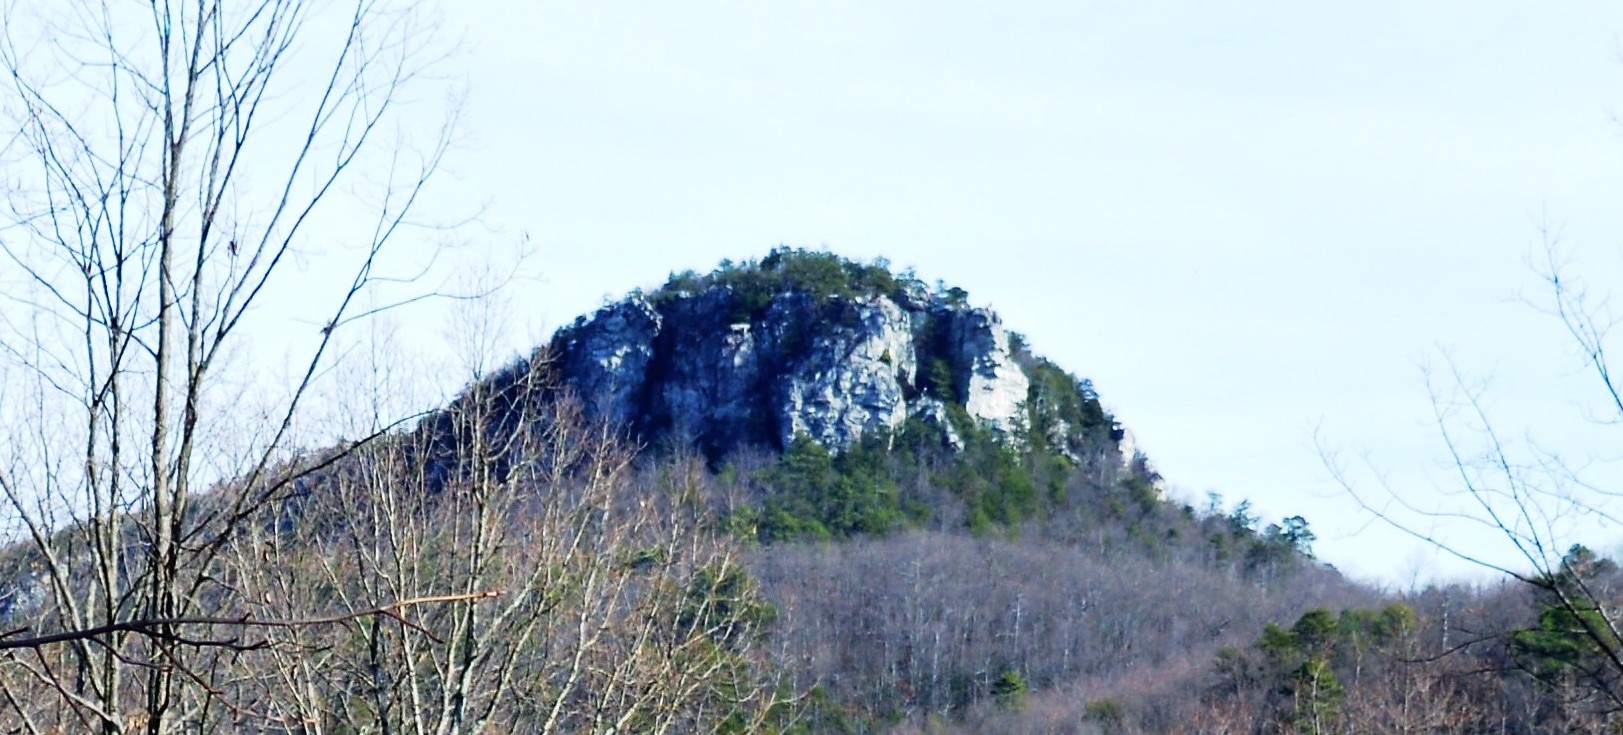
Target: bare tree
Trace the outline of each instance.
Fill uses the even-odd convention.
[[[45,4],[8,2],[0,10],[0,64],[8,87],[3,157],[7,218],[0,226],[4,433],[0,437],[0,490],[11,531],[28,540],[25,571],[8,585],[39,588],[35,614],[6,638],[56,636],[62,645],[13,648],[5,659],[6,698],[24,731],[167,732],[208,730],[233,635],[205,622],[240,591],[223,583],[221,556],[260,509],[287,496],[303,475],[335,460],[289,462],[301,408],[346,326],[389,304],[377,286],[413,274],[389,272],[388,257],[451,141],[449,125],[415,139],[399,119],[407,90],[434,58],[434,29],[417,7],[378,0],[323,4],[304,0],[181,0],[147,3],[77,0]],[[265,374],[244,363],[238,348],[280,322],[264,312],[293,305],[318,316],[297,335],[298,366],[287,389],[262,391]],[[324,227],[320,274],[299,273],[295,266],[312,256],[317,223]],[[30,680],[51,694],[51,705],[21,696],[16,682]],[[337,209],[351,192],[367,206]]]
[[[1326,466],[1345,491],[1384,523],[1449,555],[1504,576],[1525,586],[1533,595],[1538,624],[1500,633],[1513,661],[1560,702],[1562,711],[1598,717],[1605,727],[1623,713],[1623,639],[1619,627],[1623,599],[1615,566],[1598,559],[1579,542],[1581,536],[1622,520],[1617,503],[1621,491],[1608,486],[1602,476],[1608,461],[1553,449],[1506,431],[1489,408],[1486,384],[1474,379],[1449,357],[1441,370],[1426,373],[1434,420],[1454,473],[1443,505],[1426,505],[1380,478],[1372,488],[1360,482],[1334,452],[1320,445]],[[1535,307],[1557,319],[1600,390],[1599,410],[1585,417],[1604,427],[1623,422],[1623,399],[1610,367],[1609,346],[1620,317],[1580,279],[1549,230],[1534,268],[1543,283]],[[1447,530],[1485,531],[1499,543],[1497,552],[1445,536]]]
[[[735,545],[711,530],[703,486],[708,476],[698,462],[671,465],[659,476],[637,483],[630,452],[607,426],[589,423],[550,384],[547,364],[539,357],[487,377],[417,430],[373,443],[312,480],[305,495],[288,508],[295,531],[249,529],[231,546],[230,584],[263,592],[245,602],[244,616],[256,620],[333,607],[343,612],[341,625],[279,627],[260,650],[245,652],[219,699],[278,731],[430,733],[517,732],[672,732],[753,731],[787,716],[760,644],[771,610],[737,562]],[[450,603],[369,616],[379,599],[438,599]]]

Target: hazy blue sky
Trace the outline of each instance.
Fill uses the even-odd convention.
[[[1540,242],[1539,222],[1553,221],[1602,286],[1612,284],[1623,238],[1623,130],[1613,117],[1623,103],[1623,2],[1431,2],[1381,3],[1200,2],[566,2],[483,0],[448,8],[450,26],[467,37],[455,71],[468,77],[467,144],[455,157],[459,188],[489,198],[483,222],[508,242],[528,232],[542,278],[514,295],[534,330],[548,330],[634,287],[658,284],[668,272],[758,256],[779,242],[875,258],[965,287],[1041,351],[1094,383],[1180,494],[1250,498],[1266,517],[1305,514],[1324,558],[1357,575],[1403,581],[1417,570],[1457,570],[1376,529],[1329,484],[1311,438],[1316,426],[1349,457],[1368,456],[1406,496],[1427,504],[1448,481],[1419,367],[1447,347],[1468,370],[1494,374],[1493,408],[1512,437],[1531,427],[1552,447],[1605,448],[1611,430],[1574,420],[1588,387],[1556,325],[1516,299],[1537,285],[1523,260]]]

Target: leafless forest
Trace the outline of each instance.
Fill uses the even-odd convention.
[[[0,731],[23,733],[956,733],[1611,733],[1623,722],[1623,645],[1617,633],[1618,566],[1559,534],[1561,518],[1605,511],[1595,490],[1554,462],[1519,459],[1494,441],[1488,414],[1470,391],[1438,392],[1439,414],[1476,521],[1505,534],[1525,555],[1500,584],[1393,592],[1358,587],[1312,556],[1312,533],[1300,518],[1262,525],[1246,505],[1194,508],[1163,498],[1149,463],[1120,461],[1117,428],[1087,384],[1022,352],[1023,369],[1070,393],[1060,402],[1082,450],[1058,452],[1039,431],[1014,444],[964,423],[956,449],[916,425],[835,455],[809,441],[709,457],[677,441],[647,442],[583,414],[543,349],[510,364],[487,349],[501,319],[476,313],[494,288],[450,289],[418,245],[437,230],[416,217],[459,132],[454,114],[428,120],[414,104],[442,93],[434,66],[448,51],[428,10],[411,2],[193,1],[4,3],[5,223],[0,228],[0,682]],[[396,308],[434,300],[473,305],[463,328],[466,389],[446,407],[409,402],[409,350],[378,337]],[[1549,260],[1550,311],[1571,334],[1619,412],[1604,350],[1610,321]],[[776,250],[788,273],[854,273],[895,286],[882,267]],[[853,284],[774,276],[771,285],[820,299],[852,298]],[[723,267],[712,279],[767,299],[760,262]],[[291,340],[280,373],[254,347]],[[1347,491],[1386,507],[1344,473]]]

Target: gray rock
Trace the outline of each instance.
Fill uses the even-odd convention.
[[[852,325],[833,324],[812,339],[812,349],[783,375],[783,393],[777,407],[780,446],[786,446],[796,436],[803,432],[827,447],[844,448],[875,429],[898,430],[909,414],[903,385],[915,382],[917,369],[910,315],[889,299],[876,297],[849,304],[855,315]]]
[[[959,391],[969,415],[984,422],[1003,436],[1019,436],[1025,429],[1024,409],[1030,383],[1024,372],[1014,361],[1009,346],[1009,335],[996,315],[986,309],[967,309],[958,313],[953,321],[952,342],[957,352],[956,363],[963,366],[956,376],[960,383]]]
[[[655,337],[659,334],[663,320],[658,311],[640,294],[601,309],[589,319],[584,318],[558,335],[566,374],[570,376],[572,385],[589,414],[623,424],[631,422],[638,414],[638,393],[644,386],[653,353]]]
[[[965,447],[964,441],[951,421],[944,403],[933,398],[924,397],[914,402],[909,415],[928,425],[941,430],[944,443],[954,452],[962,451]]]
[[[737,320],[732,312],[732,295],[725,290],[711,290],[674,300],[662,306],[666,326],[656,346],[655,376],[650,377],[641,428],[648,433],[667,432],[710,449],[769,443],[776,439],[760,436],[770,399],[768,394],[782,325],[772,316],[758,322]]]
[[[715,456],[748,445],[784,448],[802,433],[833,449],[844,449],[876,430],[898,431],[911,416],[943,429],[949,444],[962,449],[963,441],[952,426],[944,400],[951,400],[1005,441],[1018,442],[1024,437],[1029,381],[1010,348],[1010,336],[994,313],[934,294],[917,282],[905,282],[891,295],[815,297],[798,291],[779,292],[762,304],[722,286],[689,291],[662,291],[609,305],[557,334],[551,346],[566,383],[578,393],[588,414],[623,425],[648,442],[673,436]],[[943,379],[940,364],[951,370],[950,386],[934,386]],[[936,390],[950,390],[952,396],[932,394]]]

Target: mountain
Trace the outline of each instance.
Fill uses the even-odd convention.
[[[726,264],[709,275],[677,274],[655,291],[634,293],[559,331],[550,344],[564,381],[579,397],[589,414],[629,428],[647,443],[673,438],[692,443],[713,458],[749,445],[784,450],[800,435],[840,451],[877,432],[893,436],[910,429],[935,430],[950,447],[963,448],[960,428],[967,423],[987,428],[1001,441],[1020,447],[1034,440],[1073,460],[1103,444],[1113,444],[1124,465],[1134,458],[1123,430],[1101,407],[1090,386],[1033,355],[991,310],[969,305],[962,289],[928,286],[911,275],[893,276],[883,264],[861,264],[827,253],[779,248],[757,262]]]
[[[1397,595],[1356,585],[1314,558],[1305,518],[1263,523],[1244,502],[1193,507],[1163,492],[1158,474],[1090,384],[1042,357],[962,290],[823,252],[779,248],[758,259],[680,274],[581,317],[528,357],[473,381],[449,404],[413,426],[290,456],[188,499],[181,537],[197,573],[190,618],[132,622],[130,603],[148,588],[151,542],[142,507],[90,520],[124,529],[95,537],[89,523],[38,531],[31,542],[0,549],[0,645],[0,685],[19,720],[0,712],[0,731],[69,720],[76,704],[55,694],[87,685],[78,666],[112,634],[142,646],[183,646],[210,676],[191,695],[199,732],[417,732],[427,722],[478,721],[467,731],[823,733],[1615,732],[1623,710],[1593,696],[1618,688],[1608,648],[1573,632],[1606,623],[1557,594],[1571,585],[1623,590],[1623,571],[1580,548],[1544,588],[1430,589]],[[78,611],[97,609],[111,624],[89,628]]]
[[[696,450],[712,470],[707,490],[721,527],[746,543],[745,563],[779,617],[770,634],[794,680],[810,682],[818,702],[809,731],[875,732],[944,715],[975,731],[1013,731],[1020,718],[1006,706],[1009,686],[1030,687],[1034,700],[1081,690],[1085,700],[1054,706],[1079,717],[1089,702],[1135,689],[1134,676],[1199,687],[1199,666],[1226,645],[1242,645],[1268,622],[1295,618],[1311,600],[1352,607],[1369,597],[1311,559],[1303,521],[1259,527],[1245,506],[1201,512],[1166,498],[1158,475],[1091,384],[1038,355],[990,309],[973,306],[966,291],[824,252],[779,248],[756,260],[723,263],[710,273],[676,272],[660,287],[633,292],[562,329],[529,363],[550,365],[550,383],[575,397],[586,415],[618,427],[644,447],[651,473],[685,448]],[[1194,703],[1168,706],[1156,695],[1146,722],[1171,722]],[[1142,697],[1121,699],[1137,717]]]

